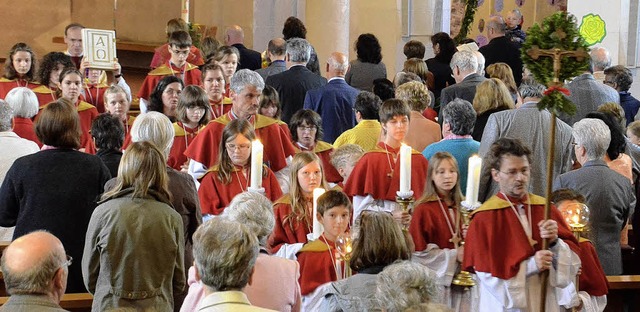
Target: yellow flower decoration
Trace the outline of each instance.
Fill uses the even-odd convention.
[[[606,35],[606,22],[598,15],[590,14],[583,16],[581,24],[579,28],[579,32],[589,46],[602,42]]]

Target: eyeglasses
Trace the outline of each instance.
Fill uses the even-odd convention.
[[[614,85],[615,83],[615,81],[604,80],[603,83],[607,85]]]
[[[72,256],[66,255],[67,260],[63,263],[61,264],[60,268],[68,267],[72,264],[73,260]]]
[[[249,144],[241,144],[239,145],[228,143],[226,145],[227,150],[232,151],[246,151],[251,148],[251,145]]]
[[[519,174],[521,174],[524,176],[529,176],[530,174],[530,169],[528,168],[524,168],[520,170],[511,170],[506,172],[502,171],[498,171],[510,177],[515,177]]]
[[[315,126],[301,126],[297,128],[301,130],[302,131],[307,131],[311,132],[317,130],[317,127]]]

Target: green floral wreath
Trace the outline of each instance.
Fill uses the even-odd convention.
[[[543,50],[556,48],[566,51],[583,51],[588,52],[588,45],[578,31],[575,17],[564,12],[557,12],[543,20],[541,25],[535,24],[529,30],[525,41],[522,46],[522,61],[531,72],[537,81],[550,87],[538,104],[538,109],[547,109],[557,114],[564,113],[571,115],[575,114],[577,107],[562,94],[567,91],[561,88],[562,82],[578,75],[587,70],[589,63],[588,57],[563,57],[560,64],[559,77],[559,83],[554,83],[553,57],[543,56],[535,58],[527,53],[536,47]]]
[[[464,15],[458,35],[453,39],[458,45],[466,38],[469,32],[471,26],[474,20],[475,15],[478,8],[478,0],[463,0],[466,6]]]

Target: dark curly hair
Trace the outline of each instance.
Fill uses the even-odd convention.
[[[285,22],[282,32],[285,41],[291,38],[299,38],[306,39],[306,35],[307,31],[305,26],[301,20],[291,15]]]
[[[57,69],[58,65],[63,65],[64,68],[75,67],[70,57],[62,52],[50,52],[44,56],[40,64],[39,69],[37,73],[37,77],[40,84],[48,87],[50,83],[50,75],[53,70]]]
[[[164,105],[162,99],[162,94],[169,84],[179,82],[184,89],[184,82],[179,78],[173,75],[169,75],[160,80],[152,92],[149,98],[149,102],[147,106],[148,111],[154,111],[162,113]]]
[[[323,136],[322,120],[320,115],[314,111],[309,109],[303,109],[296,112],[292,117],[289,124],[291,131],[291,135],[294,142],[298,142],[299,138],[298,139],[297,128],[300,127],[304,123],[310,126],[315,126],[317,129],[315,137],[316,142],[322,138]]]
[[[377,38],[373,34],[367,33],[365,34],[361,34],[355,42],[355,50],[357,54],[357,58],[362,62],[364,62],[376,64],[380,63],[382,59],[381,48],[380,44]]]
[[[620,124],[617,123],[612,115],[600,112],[591,112],[586,115],[585,118],[593,118],[602,120],[606,124],[610,131],[611,139],[610,143],[607,149],[607,155],[610,160],[614,160],[618,158],[620,154],[625,152],[626,142],[623,129],[621,128]]]
[[[395,91],[394,84],[386,78],[380,78],[373,80],[373,90],[372,90],[375,95],[379,96],[382,101],[384,101],[395,97]]]
[[[439,45],[439,53],[435,57],[436,60],[443,63],[449,64],[453,56],[456,52],[456,46],[454,40],[447,33],[441,32],[434,34],[431,38],[432,46]]]
[[[18,78],[18,74],[13,65],[13,59],[14,55],[18,52],[26,52],[30,54],[31,60],[31,64],[29,70],[25,75],[25,79],[28,81],[33,81],[35,77],[36,68],[35,70],[36,63],[35,54],[31,48],[31,47],[24,43],[21,42],[16,44],[10,49],[9,53],[9,57],[5,60],[5,64],[4,77],[8,79],[14,79]]]

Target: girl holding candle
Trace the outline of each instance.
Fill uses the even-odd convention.
[[[428,165],[428,161],[416,150],[405,148],[405,156],[403,161],[400,153],[402,144],[409,127],[410,117],[410,109],[403,101],[396,99],[389,99],[382,103],[379,112],[380,120],[382,125],[384,140],[378,143],[376,149],[366,153],[355,166],[345,186],[345,193],[353,197],[354,209],[354,220],[358,216],[363,207],[373,203],[382,210],[393,212],[396,219],[408,225],[411,215],[396,208],[395,202],[398,190],[406,196],[412,191],[415,197],[420,197],[424,188]],[[401,170],[404,163],[405,170]],[[406,162],[410,161],[410,165]]]
[[[218,161],[203,177],[198,192],[202,213],[205,219],[209,216],[221,214],[235,196],[248,190],[251,177],[251,152],[252,142],[255,138],[255,133],[251,124],[246,119],[235,119],[228,123],[224,128],[219,148]],[[273,172],[267,167],[263,165],[261,182],[264,189],[264,195],[272,201],[282,196],[281,189]]]
[[[188,160],[184,153],[188,146],[195,138],[202,128],[206,126],[210,119],[211,111],[207,94],[201,87],[193,85],[185,87],[180,96],[176,113],[178,121],[173,123],[175,135],[172,147],[167,162],[169,166],[177,170],[182,170],[186,172],[188,167]]]
[[[459,268],[463,254],[463,247],[459,245],[463,237],[462,232],[462,221],[458,212],[462,199],[458,166],[455,158],[447,152],[437,152],[431,157],[425,188],[422,196],[416,203],[413,213],[409,232],[412,236],[416,251],[412,257],[436,273],[436,283],[442,296],[440,302],[454,309],[460,305],[463,292],[457,292],[451,286],[452,280]]]
[[[301,249],[303,244],[307,242],[307,235],[312,233],[313,219],[312,220],[313,204],[313,189],[320,188],[328,189],[323,174],[323,169],[321,165],[321,161],[318,156],[310,152],[300,152],[294,156],[290,169],[290,192],[279,199],[274,203],[274,211],[276,219],[276,225],[268,241],[268,247],[273,253],[286,258],[295,259],[295,254]]]

